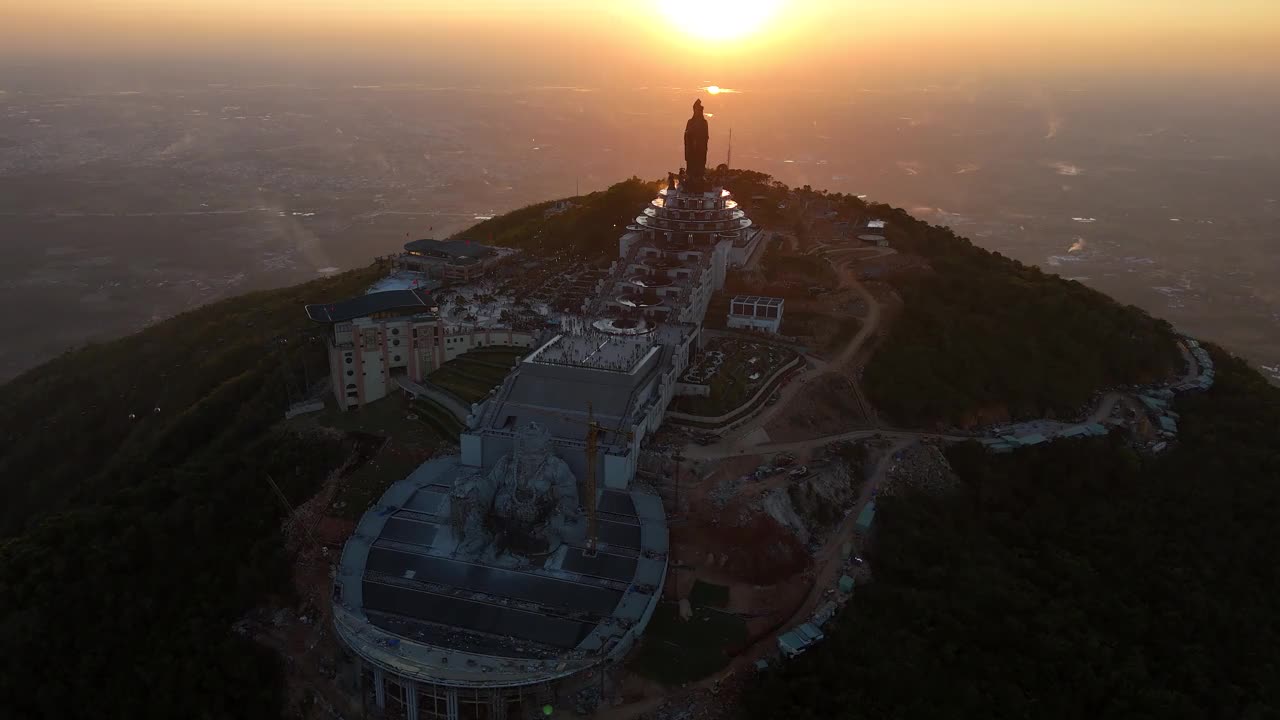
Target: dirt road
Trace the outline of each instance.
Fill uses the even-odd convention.
[[[839,371],[852,360],[869,338],[877,332],[881,321],[882,309],[878,299],[857,279],[857,274],[847,266],[855,260],[876,258],[896,252],[891,248],[849,248],[829,251],[826,255],[838,274],[843,286],[853,289],[868,305],[868,313],[857,333],[831,361],[824,362],[808,357],[800,379],[789,383],[781,390],[778,401],[773,406],[768,406],[740,427],[722,433],[719,441],[707,446],[690,445],[685,450],[685,456],[694,459],[707,459],[747,453],[754,445],[750,439],[751,435],[765,426],[788,407],[809,381],[826,374]]]

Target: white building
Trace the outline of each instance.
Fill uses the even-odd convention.
[[[779,298],[756,296],[737,296],[731,300],[727,325],[731,328],[759,330],[775,334],[779,333],[783,318],[784,300]]]
[[[340,409],[362,406],[387,396],[393,388],[395,374],[403,374],[417,383],[435,369],[471,349],[495,345],[533,347],[536,341],[535,333],[507,329],[447,327],[438,315],[438,308],[429,292],[411,289],[372,293],[338,303],[306,306],[310,319],[331,325],[327,348],[334,396]]]
[[[628,315],[640,315],[666,322],[702,324],[712,294],[723,287],[728,267],[746,264],[762,243],[763,233],[754,227],[729,191],[719,187],[699,188],[671,184],[660,191],[619,240],[620,259],[615,265],[614,309]]]

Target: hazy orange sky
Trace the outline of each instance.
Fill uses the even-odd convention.
[[[825,76],[892,74],[934,70],[995,72],[1184,72],[1261,74],[1280,66],[1280,0],[763,0],[777,9],[759,32],[720,42],[693,39],[662,11],[663,0],[469,0],[448,3],[431,0],[61,0],[7,1],[0,11],[0,55],[45,58],[187,56],[415,68],[474,77],[512,75],[570,82],[680,82],[699,77],[725,77],[731,82],[805,81],[821,87]],[[708,3],[740,8],[753,0],[685,0],[691,12]]]

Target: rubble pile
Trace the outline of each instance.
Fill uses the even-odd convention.
[[[949,493],[959,488],[959,481],[941,450],[934,444],[921,443],[912,446],[902,451],[894,458],[885,480],[879,488],[879,494],[886,497],[899,494],[909,489],[922,491],[932,494]]]
[[[742,486],[756,479],[758,475],[744,475],[734,478],[727,478],[719,482],[708,494],[709,499],[716,510],[722,510],[737,497]]]
[[[700,688],[673,696],[664,701],[657,709],[642,716],[643,720],[719,720],[734,716],[732,702],[727,700],[722,696],[735,697],[741,692],[743,683],[737,677],[731,676],[716,684],[711,688]]]
[[[590,715],[596,712],[602,702],[602,693],[601,688],[597,685],[593,684],[583,688],[573,695],[573,699],[575,711],[578,715]]]

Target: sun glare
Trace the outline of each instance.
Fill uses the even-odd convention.
[[[782,5],[782,0],[658,0],[659,8],[671,23],[681,31],[696,38],[707,41],[726,41],[740,39],[758,31],[775,16]]]

